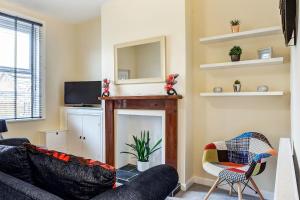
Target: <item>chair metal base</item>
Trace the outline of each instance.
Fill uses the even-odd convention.
[[[255,193],[259,195],[260,200],[264,200],[264,198],[262,194],[256,184],[252,178],[248,178],[250,179],[247,181],[237,182],[239,183],[232,183],[224,179],[217,178],[217,179],[204,198],[204,200],[208,200],[210,196],[217,187],[223,185],[228,185],[230,186],[229,195],[233,195],[232,194],[233,191],[238,193],[238,199],[241,200],[242,200],[242,196],[243,192],[245,189],[247,187],[254,191]],[[235,190],[234,185],[235,184],[237,185],[237,191]],[[253,187],[253,189],[249,184],[249,183],[250,181]],[[225,182],[225,184],[221,184],[224,182]],[[242,185],[244,186],[242,189]]]

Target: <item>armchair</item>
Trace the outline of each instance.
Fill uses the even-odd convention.
[[[276,152],[271,145],[265,136],[259,133],[253,132],[246,132],[239,136],[227,141],[214,142],[205,146],[203,158],[203,167],[206,172],[214,176],[218,177],[205,198],[207,200],[216,187],[222,183],[229,184],[230,188],[230,195],[236,183],[237,186],[239,199],[242,200],[242,192],[246,186],[258,193],[260,199],[264,199],[259,189],[252,178],[254,176],[261,174],[265,170],[267,161],[271,156],[275,156]],[[250,181],[253,187],[249,186]],[[243,184],[244,188],[241,188]]]

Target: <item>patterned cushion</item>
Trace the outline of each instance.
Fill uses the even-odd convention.
[[[25,146],[27,150],[29,158],[33,167],[34,172],[33,176],[35,184],[39,187],[44,189],[66,200],[87,200],[97,195],[115,187],[116,177],[116,173],[114,168],[101,162],[82,158],[54,151],[51,151],[34,146],[35,145],[26,144]]]

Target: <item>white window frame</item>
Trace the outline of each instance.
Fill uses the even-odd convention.
[[[32,17],[27,16],[17,12],[5,9],[0,8],[0,12],[10,15],[25,19],[39,23],[43,24],[42,33],[43,38],[41,41],[41,64],[40,68],[41,74],[40,73],[41,79],[41,83],[40,81],[42,93],[41,91],[42,96],[41,103],[42,103],[41,110],[42,117],[40,118],[36,118],[16,119],[11,119],[7,120],[8,123],[23,122],[37,121],[46,120],[46,25],[45,21]]]

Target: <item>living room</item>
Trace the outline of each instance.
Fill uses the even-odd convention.
[[[129,192],[133,195],[132,199],[177,199],[284,199],[298,199],[299,165],[297,159],[300,151],[299,126],[299,88],[300,76],[298,66],[299,52],[297,42],[298,5],[295,0],[276,2],[272,0],[259,1],[177,0],[89,0],[66,1],[52,0],[0,0],[0,40],[3,45],[0,49],[0,119],[6,120],[7,131],[3,132],[4,140],[26,138],[25,148],[29,157],[33,151],[41,148],[99,161],[115,168],[118,188],[110,190],[98,199],[131,199]],[[252,175],[238,181],[231,178],[246,172],[223,170],[231,173],[230,178],[221,177],[221,170],[216,173],[214,164],[225,164],[246,155],[247,159],[238,165],[238,170],[245,170]],[[135,159],[135,139],[146,140],[149,131],[151,155],[146,156],[147,164],[138,155]],[[50,189],[49,199],[80,199],[78,192],[77,197],[60,194],[43,185],[43,190]],[[235,154],[229,153],[240,149],[232,143],[244,142],[246,136],[249,146],[255,141],[254,147]],[[143,188],[135,191],[130,190],[146,183],[148,187],[146,194]],[[12,197],[0,195],[0,199],[22,199],[22,197]],[[267,152],[254,152],[260,145],[260,151],[265,144]],[[0,180],[0,191],[9,191]],[[264,153],[271,158],[253,157]],[[226,150],[226,160],[221,160],[222,152]],[[148,173],[152,175],[151,179],[143,180]],[[151,192],[160,197],[149,196]],[[140,136],[142,131],[146,138]],[[231,145],[236,149],[230,151]],[[120,186],[125,183],[128,187]]]

